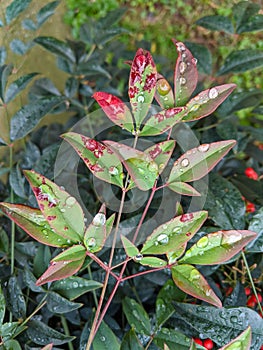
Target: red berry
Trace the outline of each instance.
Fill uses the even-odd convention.
[[[256,306],[256,303],[254,299],[254,295],[253,295],[249,297],[247,301],[247,306],[253,308]]]
[[[252,203],[248,201],[246,203],[246,212],[248,213],[252,213],[256,211],[255,205]]]
[[[251,291],[250,287],[246,287],[245,290],[246,297],[247,295],[248,297],[251,293]]]
[[[257,293],[258,298],[260,303],[262,303],[262,295],[259,293]]]
[[[213,341],[210,339],[205,339],[203,342],[203,346],[208,350],[209,350],[213,349],[214,345]]]
[[[201,339],[197,338],[193,338],[194,342],[200,345],[203,345],[203,343]]]
[[[258,175],[255,170],[251,167],[247,167],[245,170],[245,175],[249,178],[256,180],[258,179]]]

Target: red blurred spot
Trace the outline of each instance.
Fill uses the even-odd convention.
[[[245,170],[245,175],[249,178],[254,179],[252,180],[256,180],[258,179],[258,175],[255,170],[251,167],[247,167]]]
[[[208,350],[209,350],[213,349],[214,345],[213,341],[210,339],[205,339],[203,342],[203,346]]]
[[[193,338],[193,339],[196,344],[203,345],[203,343],[201,339],[197,338]]]
[[[252,213],[256,211],[256,208],[254,204],[248,201],[246,203],[246,212],[248,213]]]

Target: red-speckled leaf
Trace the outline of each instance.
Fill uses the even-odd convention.
[[[168,183],[168,187],[175,192],[183,195],[190,196],[200,196],[201,194],[194,188],[190,185],[186,183],[182,182],[173,182],[169,184]]]
[[[86,254],[86,249],[80,245],[76,245],[71,247],[64,251],[53,259],[52,259],[49,267],[40,278],[36,281],[36,285],[40,285],[57,280],[71,276],[77,272],[82,266],[84,262]]]
[[[222,305],[220,300],[213,291],[206,280],[196,268],[191,265],[183,264],[181,265],[176,265],[172,267],[172,277],[177,287],[184,291],[184,292],[220,308]]]
[[[97,252],[103,248],[104,244],[112,229],[115,218],[115,214],[114,214],[109,218],[106,221],[106,214],[105,205],[103,205],[100,210],[95,216],[93,220],[86,230],[84,238],[84,243],[88,251],[92,252],[93,253]]]
[[[161,142],[154,145],[144,151],[145,154],[150,156],[153,161],[158,165],[158,173],[161,174],[165,168],[173,152],[175,145],[176,142],[173,140],[169,140],[167,141]]]
[[[123,170],[122,165],[118,157],[114,153],[114,152],[103,144],[95,140],[77,133],[71,132],[65,133],[61,137],[67,141],[73,147],[89,169],[96,177],[107,182],[118,186],[123,188]]]
[[[176,106],[184,106],[191,96],[195,89],[198,81],[197,60],[193,56],[189,49],[181,42],[177,42],[174,38],[173,41],[177,49],[178,53],[174,75],[174,91],[176,103]]]
[[[37,200],[40,210],[51,227],[61,236],[74,242],[77,242],[83,239],[85,225],[84,224],[84,215],[80,205],[73,196],[72,196],[53,182],[42,175],[32,171],[23,171],[28,180]]]
[[[218,350],[250,350],[251,348],[252,333],[251,332],[251,326],[250,326],[242,332],[239,336],[234,339],[229,343]]]
[[[0,203],[0,207],[6,215],[25,231],[29,235],[39,242],[50,246],[59,247],[65,247],[77,241],[72,241],[65,238],[57,233],[52,229],[40,210],[23,205],[19,204]]]
[[[230,230],[226,231],[219,231],[212,233],[206,235],[201,238],[188,250],[186,252],[184,256],[180,261],[186,263],[196,264],[203,265],[213,265],[222,263],[229,260],[239,252],[246,246],[246,244],[253,240],[257,235],[256,233],[248,230]]]
[[[183,245],[190,240],[202,225],[207,217],[207,211],[198,211],[200,212],[188,213],[178,216],[155,229],[152,233],[147,239],[142,248],[141,253],[144,254],[163,254],[171,252],[176,251]]]
[[[228,140],[226,141],[221,141],[208,144],[203,144],[193,149],[189,150],[178,159],[175,162],[170,174],[169,178],[167,182],[168,186],[174,182],[188,182],[197,180],[201,178],[211,171],[214,167],[229,151],[237,142],[234,140]]]
[[[155,98],[159,105],[164,109],[168,109],[174,107],[175,102],[174,100],[174,96],[172,88],[169,83],[162,75],[158,74],[157,82],[156,85]]]
[[[151,157],[143,152],[129,146],[112,141],[103,141],[108,146],[117,154],[118,154],[119,158],[123,163],[129,174],[139,189],[146,191],[152,188],[158,176],[159,169],[157,163],[152,160]]]
[[[132,63],[129,81],[129,88],[128,92],[133,113],[136,124],[136,129],[138,129],[141,123],[146,116],[153,99],[156,89],[157,73],[155,64],[151,55],[148,51],[144,51],[143,49],[138,49]]]
[[[159,135],[165,132],[181,121],[185,115],[187,110],[185,107],[178,107],[176,108],[172,108],[165,110],[161,111],[158,113],[151,116],[145,123],[142,129],[139,133],[139,136],[150,136]]]
[[[134,123],[132,115],[129,109],[124,102],[115,96],[110,94],[106,92],[96,92],[93,96],[93,97],[97,102],[103,110],[109,119],[115,124],[131,132],[131,134],[134,130]]]
[[[121,236],[121,240],[127,256],[131,258],[135,258],[136,262],[137,260],[136,255],[140,260],[140,256],[142,259],[142,257],[139,253],[139,251],[137,247],[126,237],[122,235]]]
[[[236,84],[223,84],[225,85],[216,86],[209,89],[203,91],[189,101],[186,105],[188,111],[182,121],[191,121],[195,120],[200,119],[210,114],[215,111],[220,104],[225,100],[236,87]]]

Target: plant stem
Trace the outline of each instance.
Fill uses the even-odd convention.
[[[61,321],[65,334],[65,335],[70,336],[70,332],[68,326],[66,318],[63,316],[61,316]],[[74,350],[74,348],[72,343],[71,340],[68,344],[68,346],[69,350]]]
[[[245,254],[243,250],[242,249],[241,255],[242,253],[242,257],[244,261],[247,271],[250,281],[253,291],[254,294],[256,298],[261,314],[263,314],[263,312],[261,304],[259,300],[255,286],[250,270]]]
[[[11,224],[11,241],[10,258],[11,262],[10,263],[10,272],[12,276],[14,273],[14,269],[15,253],[14,255],[15,247],[15,223],[12,219]],[[13,147],[11,144],[9,147],[9,165],[10,173],[12,168],[13,162]],[[14,194],[13,189],[10,185],[10,202],[13,203],[14,201]],[[12,312],[10,312],[9,317],[9,322],[12,322]]]

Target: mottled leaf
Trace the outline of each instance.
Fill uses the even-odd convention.
[[[184,106],[191,96],[195,89],[197,84],[198,78],[198,72],[196,67],[197,61],[193,56],[186,46],[181,42],[177,42],[174,38],[173,41],[176,46],[178,52],[178,56],[174,73],[174,91],[176,106]]]
[[[115,96],[106,92],[96,92],[93,96],[93,97],[97,102],[103,110],[109,119],[115,124],[127,130],[132,133],[134,130],[134,123],[132,115],[129,109],[124,102]]]
[[[257,14],[260,9],[260,5],[258,4],[247,1],[240,1],[234,5],[232,9],[234,17],[234,19],[236,23],[236,31],[238,34],[240,33],[239,28],[246,24],[248,22],[249,18]]]
[[[190,240],[193,236],[203,224],[207,217],[207,212],[203,211],[198,211],[200,212],[188,213],[178,216],[171,220],[163,224],[154,230],[151,235],[149,235],[141,250],[141,254],[164,254],[176,250]]]
[[[225,141],[221,141],[208,144],[202,144],[195,148],[189,150],[179,158],[178,158],[174,164],[167,182],[168,185],[174,182],[186,182],[195,181],[201,178],[211,171],[215,166],[229,151],[236,144],[236,140],[229,140]]]
[[[16,319],[24,319],[26,315],[26,302],[21,288],[18,282],[18,281],[17,277],[13,276],[11,276],[8,281],[7,285],[6,294],[6,304],[9,309],[12,313]]]
[[[230,53],[225,60],[224,64],[223,65],[219,70],[217,74],[220,75],[226,74],[230,72],[234,73],[243,72],[254,69],[255,68],[261,67],[263,64],[263,54],[262,50],[252,49],[246,49],[242,50],[237,50]]]
[[[24,173],[29,182],[32,189],[36,197],[39,207],[48,223],[56,232],[65,238],[75,242],[81,240],[84,234],[84,215],[80,205],[73,196],[45,177],[33,171],[25,171]]]
[[[47,303],[47,307],[49,311],[55,314],[64,314],[80,308],[83,304],[70,301],[67,299],[54,292],[49,292],[47,295],[46,301]]]
[[[208,29],[217,31],[221,31],[231,34],[235,33],[234,32],[234,28],[232,23],[230,19],[224,16],[220,15],[213,15],[209,16],[206,16],[201,18],[196,21],[196,24]]]
[[[5,13],[6,24],[9,25],[11,22],[13,20],[28,7],[31,2],[31,0],[22,0],[24,1],[18,0],[13,0],[9,6],[7,6]]]
[[[65,238],[59,234],[54,232],[45,218],[42,214],[40,210],[23,205],[19,204],[4,203],[0,203],[0,207],[7,216],[12,220],[33,238],[41,243],[52,246],[57,247],[66,247],[71,243]]]
[[[108,147],[91,138],[72,132],[67,133],[60,136],[72,145],[72,146],[83,160],[86,165],[93,174],[100,179],[118,186],[123,188],[123,170],[122,165],[119,159],[115,153]]]
[[[261,31],[263,28],[263,15],[261,14],[257,14],[257,15],[250,17],[248,21],[244,24],[239,26],[238,29],[238,33],[250,32]]]
[[[19,166],[17,163],[16,167],[12,168],[9,175],[9,182],[11,187],[16,195],[24,199],[27,199],[27,196],[25,192],[25,181],[24,177],[22,177],[21,171]]]
[[[145,150],[144,151],[145,154],[150,156],[153,161],[158,165],[158,173],[161,174],[169,161],[174,149],[175,145],[175,141],[173,140],[167,140],[169,141],[165,141],[157,143],[150,147]]]
[[[157,73],[155,64],[151,55],[148,51],[144,51],[143,49],[138,49],[132,63],[129,81],[129,88],[128,92],[133,113],[136,124],[136,128],[138,128],[143,120],[146,116],[149,108],[151,104],[155,93],[157,77]]]
[[[37,280],[36,284],[39,286],[46,283],[66,278],[71,276],[76,273],[80,269],[83,264],[86,255],[86,251],[84,247],[80,245],[76,245],[69,248],[61,253],[51,260],[51,264],[41,277]]]
[[[218,107],[229,95],[237,86],[234,84],[223,84],[225,85],[216,86],[201,92],[196,96],[189,101],[186,106],[188,110],[188,114],[186,111],[186,115],[183,119],[183,121],[191,121],[200,119],[214,112]]]
[[[245,230],[230,230],[226,231],[219,231],[212,233],[206,235],[201,238],[188,250],[186,252],[183,258],[180,259],[180,262],[193,264],[204,265],[213,265],[220,264],[230,259],[239,252],[240,252],[245,245],[256,237],[256,233],[251,231]]]
[[[132,329],[130,329],[125,335],[123,338],[121,345],[120,350],[142,350],[144,349],[140,342],[139,341],[134,330]]]
[[[221,307],[222,305],[220,300],[213,291],[206,280],[198,270],[194,266],[186,264],[179,264],[181,265],[176,265],[172,267],[172,276],[175,283],[178,287],[184,291],[184,292],[218,307]]]
[[[228,344],[218,350],[241,350],[239,349],[246,350],[250,350],[251,348],[251,338],[252,336],[251,331],[251,327],[249,326],[248,328],[237,337]]]
[[[19,78],[10,84],[7,89],[5,95],[5,102],[7,103],[11,101],[21,92],[25,89],[25,88],[32,80],[38,73],[30,73],[28,74],[23,76]]]
[[[157,82],[156,85],[155,98],[159,105],[164,109],[168,109],[174,107],[175,102],[172,88],[169,83],[162,75],[158,74]]]

